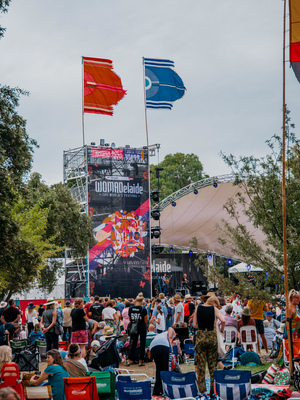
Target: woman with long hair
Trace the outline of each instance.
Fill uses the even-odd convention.
[[[138,329],[137,334],[130,334],[131,346],[130,351],[126,365],[131,365],[136,347],[137,347],[138,337],[140,337],[140,347],[139,362],[139,366],[144,366],[145,349],[146,341],[147,327],[148,317],[146,308],[142,307],[142,304],[144,300],[143,294],[139,293],[135,300],[134,305],[129,308],[129,318],[131,323],[138,322]]]
[[[212,385],[213,381],[213,371],[216,370],[218,361],[218,351],[217,334],[215,329],[216,321],[216,317],[221,322],[221,326],[220,330],[223,334],[225,325],[225,321],[219,309],[220,308],[219,299],[215,296],[203,296],[204,304],[199,304],[194,314],[193,321],[193,326],[196,330],[195,350],[198,386],[201,393],[206,392],[205,376],[206,364],[207,362],[210,375],[211,389],[211,393],[213,393],[213,389]]]
[[[157,314],[156,318],[154,315],[152,318],[152,322],[156,322],[156,333],[159,333],[157,334],[164,332],[166,328],[164,313],[163,312],[162,307],[163,306],[159,305],[157,307]]]
[[[47,352],[46,355],[47,368],[42,372],[40,376],[39,375],[35,375],[30,379],[30,383],[35,386],[39,386],[42,383],[47,379],[51,387],[53,398],[53,400],[65,400],[63,378],[69,377],[68,371],[64,368],[63,364],[63,360],[61,355],[58,350],[54,349]]]
[[[292,339],[295,339],[300,338],[300,312],[298,306],[299,306],[300,298],[300,293],[294,289],[291,289],[289,293],[289,315],[291,319],[292,337]],[[288,335],[287,334],[287,325],[286,323],[285,328],[284,336],[287,340]],[[282,321],[285,322],[286,320]]]
[[[33,302],[30,302],[27,307],[25,311],[25,316],[27,325],[28,335],[29,336],[34,327],[35,318],[36,320],[37,318],[37,312],[35,309],[36,306],[35,306]]]
[[[4,346],[0,346],[0,373],[2,370],[2,368],[5,363],[11,363],[12,357],[12,351],[11,347],[10,347],[6,345],[2,345]]]
[[[43,314],[41,319],[41,323],[44,327],[43,332],[45,334],[46,338],[46,351],[50,351],[53,347],[53,349],[58,349],[59,343],[59,337],[55,332],[54,326],[55,326],[57,319],[57,313],[55,309],[55,302],[53,298],[49,298],[48,297],[46,305],[45,303],[46,309]]]
[[[89,320],[84,310],[84,300],[81,298],[76,298],[74,303],[74,307],[71,312],[72,324],[71,343],[77,343],[80,347],[83,359],[86,354],[86,346],[88,343],[88,335],[87,328],[86,324]]]
[[[63,362],[64,368],[69,372],[69,376],[72,377],[82,377],[86,376],[86,372],[88,369],[85,359],[82,358],[81,351],[79,346],[77,343],[73,343],[69,345],[68,353],[69,357],[69,358]]]

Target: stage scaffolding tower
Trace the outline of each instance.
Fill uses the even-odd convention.
[[[94,143],[85,146],[67,150],[63,152],[63,177],[64,185],[69,188],[73,198],[80,204],[82,212],[88,214],[88,182],[89,178],[88,173],[88,163],[90,159],[91,148],[104,148],[108,149],[114,147],[114,144],[110,145],[101,138],[99,147]],[[65,278],[65,298],[84,297],[89,297],[89,272],[88,255],[83,259],[75,259],[72,255],[72,249],[69,248],[65,250],[65,263],[66,267]],[[110,162],[103,165],[101,175],[106,174],[117,175],[121,174],[120,167],[120,163],[110,160]],[[149,157],[159,156],[160,144],[149,145],[148,151]],[[113,254],[110,263],[114,263],[114,258]],[[122,168],[127,167],[124,164]],[[129,148],[130,146],[125,146]]]

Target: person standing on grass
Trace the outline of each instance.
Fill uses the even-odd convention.
[[[84,310],[84,300],[81,298],[76,298],[74,303],[74,307],[71,311],[72,325],[71,339],[71,343],[76,343],[80,346],[82,357],[85,358],[86,354],[86,347],[88,343],[88,335],[87,328],[86,324],[89,320]]]
[[[259,334],[261,338],[263,346],[267,354],[269,353],[267,345],[267,341],[264,333],[263,314],[263,313],[266,309],[266,304],[264,300],[261,300],[252,298],[248,301],[247,305],[249,308],[251,312],[251,316],[254,320],[256,326],[257,334]]]

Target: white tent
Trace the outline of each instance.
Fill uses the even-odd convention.
[[[228,271],[229,275],[232,273],[244,273],[259,272],[263,272],[263,269],[258,267],[256,267],[250,264],[252,268],[248,269],[247,266],[248,264],[242,262],[238,264],[229,268]]]

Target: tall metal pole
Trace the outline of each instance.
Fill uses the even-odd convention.
[[[293,364],[292,360],[293,356],[293,352],[291,339],[291,323],[289,305],[289,300],[288,296],[289,292],[288,285],[287,255],[287,245],[286,222],[286,176],[285,172],[286,168],[286,159],[285,155],[286,151],[285,139],[286,133],[286,120],[285,116],[286,112],[285,85],[285,66],[286,62],[285,55],[286,39],[285,41],[286,31],[286,0],[284,0],[284,7],[283,30],[283,114],[282,121],[283,119],[282,135],[282,208],[283,230],[283,251],[284,273],[285,292],[286,304],[286,311],[287,329],[288,337],[289,359],[290,373],[293,377]]]

